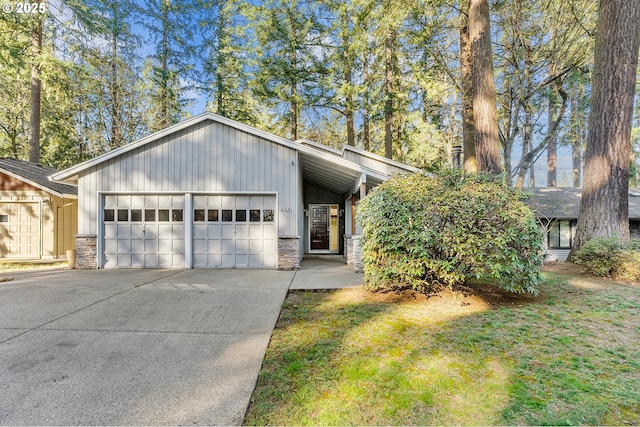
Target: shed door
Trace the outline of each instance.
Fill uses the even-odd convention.
[[[9,257],[40,258],[40,209],[39,202],[0,202],[0,256],[5,257]]]
[[[104,244],[105,268],[119,267],[172,268],[184,268],[185,263],[184,218],[184,195],[106,195],[105,200],[104,219],[105,223]]]
[[[275,217],[276,199],[271,195],[195,195],[194,200],[194,213],[193,260],[195,268],[277,268],[277,233]]]

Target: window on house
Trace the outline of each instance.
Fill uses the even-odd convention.
[[[259,209],[254,209],[250,210],[250,221],[253,222],[260,222],[260,217],[261,219],[260,213],[261,213]]]
[[[263,212],[263,221],[268,222],[273,222],[274,220],[274,210],[272,209],[264,209]]]
[[[203,209],[198,209],[194,210],[194,221],[199,222],[204,222],[205,220],[205,210]]]
[[[145,209],[145,221],[151,222],[155,222],[156,218],[156,213],[155,209]]]
[[[113,221],[115,220],[114,209],[105,209],[104,212],[104,221]]]
[[[222,221],[224,222],[228,222],[233,221],[232,217],[233,215],[233,211],[231,210],[223,209],[222,212]]]
[[[246,222],[246,218],[247,212],[246,210],[236,210],[236,221],[239,222]]]
[[[131,221],[134,222],[138,222],[142,221],[142,210],[140,209],[132,209],[131,212]]]
[[[549,249],[570,249],[572,245],[571,225],[570,221],[553,221],[550,225],[548,235]]]

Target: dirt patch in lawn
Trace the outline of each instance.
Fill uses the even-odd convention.
[[[553,261],[544,264],[542,271],[545,272],[563,274],[573,275],[593,277],[593,276],[586,272],[584,268],[576,264],[571,262],[567,262]]]

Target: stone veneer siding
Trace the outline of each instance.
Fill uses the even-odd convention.
[[[345,235],[344,238],[345,242],[344,243],[344,256],[346,260],[347,265],[353,265],[353,242],[352,235]]]
[[[79,270],[84,269],[97,269],[97,235],[75,235],[76,241],[76,261],[75,268]]]
[[[362,258],[362,254],[360,242],[360,234],[351,236],[353,251],[353,268],[355,272],[363,272],[364,268]]]
[[[296,270],[300,268],[300,239],[297,235],[292,237],[278,237],[278,270]]]

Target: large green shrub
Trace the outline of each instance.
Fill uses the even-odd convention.
[[[584,267],[592,274],[600,276],[611,277],[615,279],[627,281],[640,281],[640,241],[633,239],[627,244],[617,237],[611,237],[609,238],[594,238],[585,243],[581,249],[576,252],[572,259],[575,263]]]
[[[371,290],[400,292],[411,289],[430,296],[443,288],[462,284],[469,278],[487,279],[512,292],[537,294],[536,286],[541,281],[540,270],[542,263],[542,235],[537,226],[532,212],[522,201],[522,193],[509,188],[492,177],[480,175],[466,175],[460,171],[448,171],[432,177],[416,174],[395,177],[374,189],[361,203],[359,212],[363,233],[361,241],[365,274],[365,286]]]

